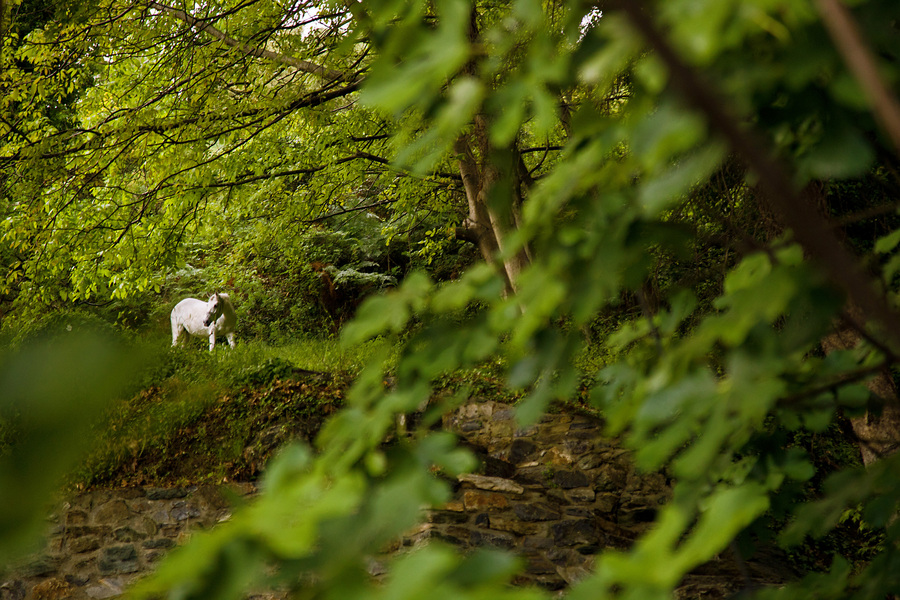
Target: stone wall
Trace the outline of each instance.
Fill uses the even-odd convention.
[[[458,432],[483,460],[482,474],[461,476],[453,502],[430,513],[428,520],[406,543],[416,543],[422,539],[439,538],[463,547],[492,546],[517,552],[527,560],[527,570],[520,580],[557,590],[588,573],[594,555],[605,548],[625,548],[651,524],[660,505],[666,502],[672,493],[665,477],[660,473],[639,475],[632,466],[627,452],[614,441],[601,436],[599,421],[588,416],[568,413],[545,415],[538,424],[523,430],[518,426],[511,406],[488,401],[466,405],[445,419],[445,427]]]
[[[605,549],[626,549],[651,526],[660,507],[672,497],[671,483],[663,473],[642,473],[636,470],[628,453],[617,440],[603,436],[599,419],[579,413],[546,414],[536,425],[522,430],[517,424],[512,406],[486,401],[465,405],[444,420],[444,426],[456,432],[483,458],[483,475],[462,475],[453,502],[430,513],[428,521],[403,542],[411,545],[435,537],[463,547],[492,546],[510,550],[525,558],[526,568],[518,582],[558,590],[590,573],[596,554]],[[727,598],[741,590],[781,582],[794,576],[779,550],[767,549],[748,559],[727,552],[689,575],[677,591],[680,598]]]
[[[16,569],[14,577],[0,585],[0,600],[104,599],[119,596],[132,581],[151,569],[166,551],[186,541],[194,530],[208,528],[229,518],[236,499],[256,492],[252,484],[237,484],[223,487],[210,486],[167,488],[137,488],[93,491],[67,500],[49,517],[50,525],[47,545],[42,552],[32,557]]]
[[[523,430],[516,424],[513,407],[489,400],[466,405],[444,419],[444,427],[454,431],[483,460],[480,474],[464,475],[455,483],[453,501],[428,513],[426,521],[395,544],[391,551],[404,551],[437,538],[466,549],[487,546],[509,550],[525,558],[526,567],[518,582],[558,590],[589,573],[595,555],[605,548],[626,548],[651,525],[658,508],[670,498],[671,488],[663,473],[638,473],[618,441],[602,437],[599,420],[578,413],[546,414],[538,424]],[[118,596],[137,576],[150,570],[163,553],[187,539],[195,528],[208,528],[230,517],[231,498],[255,494],[252,483],[221,488],[210,486],[164,489],[97,490],[66,502],[53,517],[48,547],[17,571],[15,577],[0,586],[0,600],[100,599]],[[681,597],[724,598],[747,586],[782,581],[787,575],[779,558],[745,561],[728,554],[690,575],[678,592]]]

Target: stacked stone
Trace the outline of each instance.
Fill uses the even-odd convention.
[[[523,429],[516,423],[514,407],[491,401],[467,404],[445,419],[444,426],[456,432],[483,460],[483,474],[460,476],[454,501],[429,513],[428,521],[403,540],[409,546],[436,538],[464,548],[491,547],[513,551],[525,559],[527,568],[519,583],[533,583],[552,589],[560,589],[588,573],[596,553],[607,548],[625,548],[651,524],[660,505],[666,502],[672,493],[663,474],[638,474],[633,467],[627,452],[614,441],[602,436],[600,421],[589,416],[571,413],[546,415],[534,426]]]
[[[141,573],[151,569],[166,551],[182,543],[196,527],[207,528],[229,518],[231,502],[227,495],[243,496],[255,492],[252,485],[233,485],[227,488],[211,486],[164,488],[135,488],[93,491],[66,501],[52,517],[50,533],[45,550],[15,571],[17,577],[0,585],[0,599],[7,600],[70,598],[74,600],[89,599],[96,600],[118,596]]]

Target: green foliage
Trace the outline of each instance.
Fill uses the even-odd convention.
[[[147,311],[139,322],[166,323],[170,307],[185,296],[204,297],[216,290],[226,290],[231,294],[240,315],[237,332],[239,337],[265,340],[271,343],[285,344],[297,337],[325,337],[333,335],[342,324],[351,318],[362,299],[396,285],[417,264],[444,279],[468,265],[473,259],[448,240],[435,239],[435,229],[424,231],[438,217],[425,218],[402,236],[397,231],[409,223],[388,224],[375,214],[355,211],[318,225],[301,225],[295,234],[287,236],[280,233],[296,215],[292,213],[270,217],[235,227],[225,219],[214,219],[200,230],[192,244],[186,245],[184,260],[178,268],[167,269],[161,293],[170,303]],[[231,231],[227,238],[221,233],[227,229]],[[415,240],[418,236],[426,236],[418,244]]]
[[[261,364],[243,368],[234,377],[235,384],[241,386],[259,386],[267,384],[276,379],[286,379],[291,377],[296,368],[293,364],[286,360],[275,358],[270,358]]]
[[[439,546],[392,560],[383,586],[369,581],[364,563],[415,522],[422,507],[446,501],[451,490],[434,472],[453,475],[473,467],[472,457],[426,426],[462,401],[460,395],[434,395],[434,385],[456,372],[493,366],[520,397],[519,420],[533,423],[554,401],[573,399],[589,381],[588,402],[634,450],[639,468],[667,468],[678,484],[654,527],[629,550],[601,552],[594,573],[572,588],[573,597],[668,598],[683,577],[742,537],[771,528],[785,545],[833,532],[851,510],[885,538],[856,570],[839,557],[831,569],[759,596],[880,598],[898,593],[896,454],[863,470],[838,467],[811,499],[808,483],[820,476],[810,455],[783,432],[826,432],[840,413],[857,417],[872,402],[864,380],[896,362],[896,231],[896,190],[885,184],[898,162],[856,74],[822,22],[830,4],[786,0],[673,0],[647,8],[629,1],[598,15],[584,4],[519,0],[511,4],[459,0],[328,3],[303,17],[319,18],[320,29],[304,32],[284,3],[216,1],[198,8],[222,36],[191,30],[179,14],[106,1],[100,9],[22,32],[16,75],[36,90],[31,95],[5,73],[2,110],[3,258],[10,267],[3,291],[30,306],[51,306],[98,297],[121,299],[164,288],[166,269],[183,264],[184,241],[195,241],[202,273],[184,272],[176,286],[235,284],[246,304],[249,333],[274,339],[278,330],[311,331],[315,277],[355,288],[398,286],[367,298],[340,336],[348,346],[372,349],[344,403],[309,447],[289,447],[269,469],[260,501],[178,553],[136,591],[137,597],[238,598],[255,585],[274,584],[307,597],[345,598],[418,596],[536,598],[539,590],[507,588],[514,562],[494,555],[463,558]],[[444,282],[423,272],[397,273],[390,243],[412,231],[413,247],[480,216],[473,230],[485,261]],[[900,73],[895,41],[896,8],[887,0],[863,0],[844,18],[860,25],[882,83],[895,90]],[[288,373],[288,365],[216,354],[190,359],[257,383]],[[94,69],[99,73],[79,94],[68,130],[44,111],[47,102],[71,91],[70,80]],[[821,351],[841,315],[863,311],[859,347]],[[400,416],[430,403],[423,428],[385,448]],[[604,339],[603,360],[588,360],[587,335],[600,321],[617,325]],[[330,230],[298,231],[325,216],[350,216]],[[843,244],[826,217],[853,222],[850,244]],[[438,251],[427,243],[404,254],[427,260]],[[194,405],[174,406],[175,419],[192,420]],[[66,56],[79,56],[74,74],[61,67]],[[877,271],[888,294],[864,277]],[[120,29],[107,15],[127,16]]]
[[[0,253],[8,270],[0,290],[16,311],[36,314],[79,302],[118,302],[160,293],[186,262],[205,271],[204,263],[222,267],[220,272],[206,274],[217,287],[239,277],[255,306],[272,306],[261,289],[290,270],[281,293],[300,294],[302,308],[293,312],[283,298],[273,310],[281,323],[252,332],[270,336],[287,328],[310,331],[333,315],[316,304],[318,280],[304,265],[315,262],[382,276],[381,285],[398,276],[396,255],[415,254],[425,231],[448,231],[459,218],[457,200],[451,201],[446,178],[414,179],[387,169],[385,119],[369,110],[334,110],[333,102],[324,106],[311,88],[316,78],[303,70],[280,74],[278,64],[254,64],[227,44],[166,44],[184,31],[176,13],[152,12],[112,1],[43,11],[36,24],[24,8],[14,24],[20,30],[0,72],[0,87],[5,90],[0,145]],[[340,51],[341,18],[322,16],[316,23],[316,36],[288,35],[279,44],[279,52],[322,52],[322,46],[331,46],[324,69],[342,69],[365,59],[361,51]],[[221,26],[236,39],[253,39],[288,19],[278,2],[266,2],[250,11],[225,9]],[[94,27],[112,13],[137,26],[96,37]],[[325,224],[324,236],[335,235],[333,242],[305,238],[320,252],[304,252],[303,231],[315,223]],[[263,281],[254,281],[246,259],[256,253],[274,264],[264,265]],[[65,121],[42,114],[65,88]],[[364,292],[356,282],[344,282],[351,306]],[[180,71],[173,79],[163,74],[167,64]],[[336,254],[326,251],[327,244],[344,246]],[[146,54],[154,46],[167,47],[165,52]],[[356,90],[350,82],[339,100]],[[147,77],[135,75],[150,67]],[[144,101],[161,93],[157,102]]]
[[[385,237],[377,229],[364,232],[368,237],[356,237],[350,229],[332,230],[313,229],[295,237],[280,239],[265,234],[244,238],[242,247],[230,255],[226,265],[208,265],[207,270],[216,273],[212,276],[234,290],[241,302],[242,312],[239,333],[244,336],[277,341],[283,341],[299,335],[308,336],[329,335],[349,316],[364,295],[376,292],[397,282],[395,276],[390,275],[391,249]]]
[[[228,348],[209,354],[203,346],[172,349],[164,342],[142,351],[143,363],[138,376],[122,391],[122,399],[110,406],[93,427],[90,453],[69,476],[69,486],[79,489],[109,483],[141,485],[157,485],[204,481],[216,482],[256,477],[278,445],[289,439],[312,439],[326,417],[342,405],[347,381],[359,370],[371,354],[385,345],[377,341],[354,348],[341,349],[334,340],[306,340],[275,348],[258,342],[244,342],[235,349]],[[13,432],[3,429],[0,435],[12,437]]]
[[[4,507],[0,517],[0,559],[4,565],[33,548],[42,529],[47,503],[67,473],[87,450],[90,427],[98,421],[100,414],[134,372],[137,356],[119,341],[104,334],[80,329],[48,329],[13,353],[6,352],[0,364],[0,498]]]

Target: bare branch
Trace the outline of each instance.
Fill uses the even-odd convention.
[[[558,151],[562,150],[565,146],[557,145],[549,145],[545,146],[541,146],[525,148],[518,151],[521,154],[526,154],[531,153],[542,152],[546,153],[552,151]]]
[[[326,166],[317,166],[315,167],[296,169],[252,176],[232,181],[226,181],[216,182],[202,186],[204,188],[218,188],[235,187],[259,181],[299,175],[308,175],[323,170]]]

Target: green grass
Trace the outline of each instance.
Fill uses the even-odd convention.
[[[123,399],[109,409],[102,423],[96,426],[93,452],[69,480],[76,489],[96,485],[155,484],[217,480],[237,476],[252,477],[271,448],[253,449],[261,436],[270,435],[269,429],[281,428],[284,437],[311,438],[321,422],[343,402],[343,391],[371,357],[381,352],[389,362],[397,358],[388,341],[377,340],[347,349],[334,339],[301,339],[277,347],[254,341],[242,342],[233,349],[223,346],[209,353],[203,344],[195,343],[173,349],[159,341],[144,350],[146,366]]]
[[[389,361],[393,364],[396,360],[397,354],[388,341],[382,339],[378,339],[351,347],[345,347],[336,339],[299,339],[279,346],[270,346],[260,342],[250,342],[244,345],[238,345],[235,354],[245,353],[255,364],[260,364],[266,360],[275,358],[289,361],[297,367],[313,371],[350,373],[355,375],[359,373],[371,357],[380,352],[387,352]]]
[[[354,376],[360,372],[370,358],[380,353],[384,354],[389,365],[396,362],[397,353],[386,340],[378,339],[352,347],[345,347],[336,338],[324,339],[298,339],[285,344],[274,346],[255,340],[239,342],[233,350],[225,345],[216,347],[213,352],[207,352],[205,344],[194,340],[182,347],[172,348],[167,344],[158,341],[144,349],[146,368],[137,382],[135,392],[160,384],[176,374],[187,380],[196,382],[205,381],[215,383],[227,388],[241,383],[241,375],[271,363],[288,363],[298,369]]]

